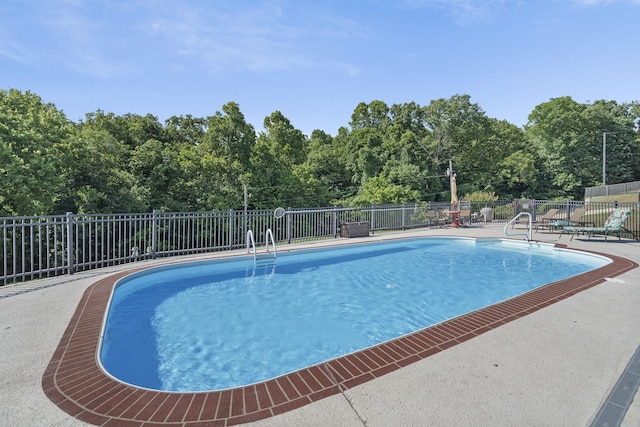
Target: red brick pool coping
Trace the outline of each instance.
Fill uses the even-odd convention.
[[[42,386],[47,397],[64,411],[77,419],[90,424],[106,426],[186,426],[193,427],[237,425],[270,417],[295,409],[351,388],[423,359],[604,282],[606,277],[614,277],[637,267],[637,263],[621,257],[592,252],[610,258],[613,262],[603,267],[566,280],[555,282],[521,295],[379,345],[286,375],[253,385],[228,390],[192,393],[166,392],[143,389],[122,383],[108,376],[97,363],[97,352],[103,320],[113,286],[118,279],[137,270],[115,274],[93,284],[85,292],[42,378]]]

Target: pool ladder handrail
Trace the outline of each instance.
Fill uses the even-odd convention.
[[[270,236],[273,248],[273,257],[276,258],[277,254],[277,250],[275,241],[274,236],[272,231],[269,227],[266,231],[265,240],[266,248],[266,252],[269,252],[269,238]]]
[[[512,219],[506,224],[504,228],[504,232],[505,236],[509,237],[518,236],[525,236],[527,242],[532,241],[532,215],[528,212],[520,212]],[[519,233],[511,234],[508,233],[508,227],[522,216],[528,216],[529,221],[528,222],[528,235],[523,233]]]
[[[251,248],[253,248],[253,254],[254,264],[256,261],[256,246],[253,231],[248,229],[246,237],[247,253],[249,253]]]
[[[254,235],[252,230],[248,230],[246,240],[247,249],[247,253],[251,252],[251,249],[253,249],[253,258],[255,264],[257,257],[257,252],[255,240]],[[270,238],[273,248],[273,258],[277,258],[277,250],[275,241],[273,233],[270,228],[266,230],[265,238],[266,250],[267,254],[269,251],[269,240]]]

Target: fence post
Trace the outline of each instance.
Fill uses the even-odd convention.
[[[401,225],[401,229],[404,230],[406,229],[405,224],[405,205],[403,202],[402,207],[402,216]]]
[[[152,231],[151,252],[150,250],[152,259],[156,259],[157,247],[157,225],[158,219],[157,214],[157,210],[153,210],[152,215]]]
[[[73,241],[73,212],[66,212],[67,228],[67,268],[68,274],[74,274],[74,267],[73,256],[74,252]]]
[[[532,217],[531,221],[535,221],[537,217],[537,201],[534,199],[530,199],[530,206]]]
[[[370,229],[373,235],[375,228],[375,213],[376,205],[372,204],[370,209]]]
[[[228,239],[229,249],[233,249],[234,248],[233,235],[233,210],[229,208],[229,216],[228,225],[229,223],[228,232]],[[244,238],[246,239],[246,235]]]
[[[289,245],[291,242],[292,237],[291,236],[292,232],[292,228],[291,213],[290,214],[291,207],[288,207],[287,210],[286,214],[287,224],[287,241]]]

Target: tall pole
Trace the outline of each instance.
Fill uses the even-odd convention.
[[[245,236],[247,232],[247,218],[248,202],[247,185],[243,183],[244,208],[243,217],[243,232]]]
[[[603,151],[602,158],[602,181],[603,185],[606,185],[606,138],[607,132],[603,132],[603,138],[602,153]]]

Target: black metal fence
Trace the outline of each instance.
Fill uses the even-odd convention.
[[[585,190],[585,199],[587,200],[590,198],[597,197],[612,196],[631,193],[634,192],[638,192],[638,201],[640,201],[640,181],[636,181],[632,182],[628,182],[616,184],[599,186],[595,187],[587,187]]]
[[[286,209],[281,216],[270,210],[197,212],[163,212],[120,214],[72,214],[52,216],[0,218],[0,225],[3,242],[0,248],[0,286],[13,283],[137,261],[143,259],[238,249],[247,247],[247,231],[252,230],[257,245],[266,244],[266,229],[271,229],[277,243],[289,243],[340,237],[340,224],[347,222],[368,222],[371,233],[387,230],[401,230],[419,227],[441,226],[447,217],[448,204],[427,202],[414,204],[296,209]],[[529,212],[535,220],[554,208],[557,219],[568,220],[577,208],[585,208],[584,217],[595,224],[603,224],[615,205],[611,203],[590,203],[566,201],[513,200],[515,201],[464,202],[458,207],[469,215],[460,218],[464,225],[479,226],[486,223],[504,223],[521,212]],[[626,203],[619,206],[631,208],[633,212],[626,225],[637,236],[640,229],[639,203]]]

